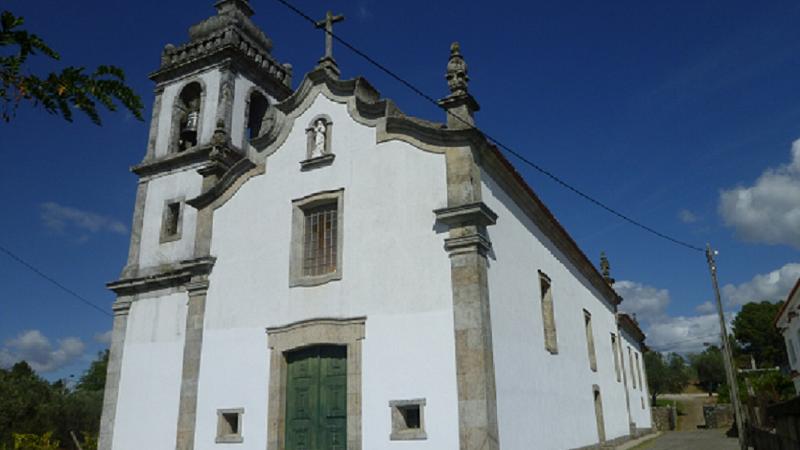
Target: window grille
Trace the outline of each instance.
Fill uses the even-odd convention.
[[[310,208],[305,211],[304,241],[303,276],[314,276],[326,274],[336,271],[337,257],[337,204],[333,203]]]

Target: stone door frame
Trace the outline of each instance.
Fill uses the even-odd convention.
[[[287,365],[286,353],[310,346],[323,345],[339,345],[347,347],[347,449],[352,450],[362,450],[362,413],[361,409],[362,391],[361,375],[362,371],[362,341],[365,337],[365,327],[366,317],[354,318],[322,318],[305,320],[277,327],[271,327],[266,329],[270,358],[268,394],[267,450],[279,450],[285,448]]]

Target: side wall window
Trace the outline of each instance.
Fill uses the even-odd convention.
[[[613,333],[611,333],[611,344],[614,362],[615,371],[616,379],[619,383],[621,380],[621,376],[620,359],[618,351],[618,347],[617,336]]]
[[[544,332],[544,339],[545,349],[552,354],[558,354],[556,326],[554,315],[554,310],[552,288],[549,277],[539,270],[540,294],[542,317]]]
[[[629,345],[628,347],[628,351],[630,367],[631,378],[632,380],[632,384],[633,390],[637,388],[636,378],[634,370],[634,360],[631,347]]]
[[[591,315],[588,311],[584,310],[583,311],[585,328],[590,368],[593,371],[597,371],[597,367],[595,347],[592,328]]]

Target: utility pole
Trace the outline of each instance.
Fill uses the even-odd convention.
[[[743,412],[739,398],[738,387],[735,369],[734,371],[733,362],[724,315],[718,284],[717,277],[717,269],[714,257],[717,253],[707,243],[706,254],[708,263],[720,322],[721,341],[722,345],[723,357],[728,384],[730,388],[730,394],[733,405],[738,433],[738,437],[741,450],[747,450],[746,430],[744,425]]]

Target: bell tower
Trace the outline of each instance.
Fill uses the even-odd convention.
[[[288,64],[281,64],[272,55],[272,41],[252,21],[253,11],[248,0],[220,0],[215,3],[216,14],[189,28],[188,41],[181,45],[166,44],[161,54],[160,67],[149,76],[156,84],[152,116],[146,154],[142,162],[131,169],[140,177],[128,262],[123,272],[123,278],[146,275],[156,267],[202,256],[195,248],[196,209],[184,206],[184,202],[201,194],[210,175],[219,176],[236,160],[246,156],[251,149],[250,142],[268,128],[272,106],[291,94],[292,67]]]
[[[167,296],[176,293],[187,296],[185,337],[176,440],[177,450],[193,449],[197,385],[205,296],[214,259],[210,252],[213,208],[195,207],[191,201],[214,186],[235,164],[246,165],[251,141],[268,130],[273,116],[272,105],[291,95],[291,65],[278,63],[271,53],[273,43],[252,21],[253,10],[247,0],[220,0],[215,3],[216,14],[190,28],[188,42],[178,46],[167,44],[162,51],[159,68],[150,75],[156,86],[146,153],[143,161],[130,169],[139,177],[128,258],[119,280],[109,283],[108,287],[118,295],[114,305],[114,324],[98,446],[99,450],[111,450],[113,442],[124,345],[128,317],[139,299],[156,295]]]
[[[291,65],[278,63],[271,54],[272,42],[250,19],[254,13],[247,0],[218,0],[215,5],[217,14],[189,28],[189,42],[179,46],[168,44],[163,49],[160,68],[149,76],[156,84],[156,102],[153,109],[153,128],[146,160],[151,160],[178,153],[209,142],[219,123],[234,143],[246,150],[245,133],[253,119],[248,116],[253,94],[258,94],[257,109],[263,109],[263,102],[276,103],[291,94]]]

